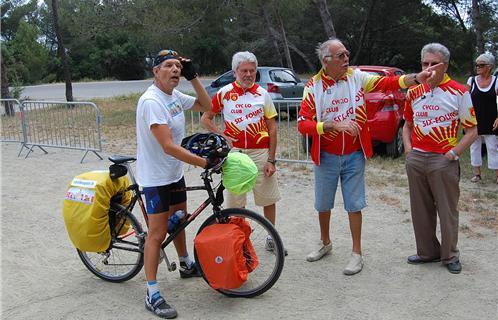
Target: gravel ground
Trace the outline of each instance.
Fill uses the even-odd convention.
[[[319,240],[317,217],[313,209],[313,178],[309,169],[280,165],[279,178],[283,198],[278,204],[277,227],[289,252],[282,275],[274,287],[263,295],[252,299],[238,299],[228,298],[209,288],[202,279],[180,279],[178,272],[170,273],[162,264],[158,274],[161,290],[178,311],[180,319],[449,319],[497,319],[497,237],[495,228],[487,228],[476,223],[471,208],[461,214],[461,225],[467,227],[460,234],[459,245],[463,270],[460,275],[452,275],[438,263],[416,266],[406,264],[406,257],[415,251],[407,191],[388,182],[389,173],[367,169],[367,192],[369,205],[364,211],[363,246],[365,266],[361,273],[350,277],[342,275],[342,270],[348,261],[351,245],[346,214],[342,208],[342,198],[339,194],[331,225],[334,253],[315,263],[307,263],[304,258]],[[37,150],[26,159],[16,157],[20,146],[6,143],[0,145],[2,165],[1,180],[2,187],[1,210],[2,319],[157,319],[143,307],[145,280],[143,270],[132,280],[119,284],[108,283],[93,276],[81,263],[66,233],[62,216],[62,203],[67,185],[74,176],[85,171],[107,168],[109,162],[98,160],[91,154],[80,164],[82,154],[77,151],[50,149],[47,155]],[[199,170],[190,168],[186,173],[187,183],[199,182]],[[189,199],[190,207],[197,205],[204,194],[195,191]],[[462,187],[462,199],[472,199],[474,190]],[[496,214],[496,199],[483,210]],[[190,245],[196,229],[191,227],[188,237]],[[498,192],[496,186],[489,186],[487,192]]]

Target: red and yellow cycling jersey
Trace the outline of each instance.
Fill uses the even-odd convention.
[[[212,99],[212,112],[217,113],[222,112],[224,119],[225,127],[224,134],[230,137],[237,139],[233,144],[234,147],[248,149],[258,149],[269,148],[270,137],[265,119],[271,119],[278,115],[271,98],[266,90],[256,84],[245,90],[236,82],[233,82],[220,89]]]
[[[367,115],[364,97],[366,93],[374,91],[393,90],[406,87],[403,76],[385,77],[373,75],[356,69],[348,68],[347,72],[341,78],[336,81],[328,76],[323,69],[309,80],[305,87],[298,120],[298,130],[303,134],[308,134],[312,136],[313,141],[311,153],[314,162],[319,165],[319,154],[320,150],[336,155],[346,155],[362,149],[367,158],[372,155],[372,146],[367,121]],[[341,132],[334,130],[325,133],[323,127],[325,121],[356,121],[361,127],[360,135],[355,137],[346,132]]]
[[[452,79],[446,74],[443,80],[432,92],[427,84],[420,85],[413,87],[408,91],[404,113],[405,120],[413,123],[413,129],[411,139],[413,148],[421,151],[439,153],[444,154],[454,147],[458,141],[458,130],[460,122],[464,128],[476,127],[476,119],[470,95],[465,87]]]

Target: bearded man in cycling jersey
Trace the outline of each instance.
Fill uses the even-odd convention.
[[[214,122],[215,115],[219,113],[223,114],[225,129],[222,134],[233,144],[232,152],[244,152],[256,163],[259,172],[253,192],[256,206],[263,206],[264,215],[271,223],[275,225],[276,213],[276,203],[280,198],[276,172],[276,163],[275,156],[277,144],[277,126],[275,118],[277,113],[271,98],[266,90],[255,83],[258,63],[255,54],[247,52],[237,52],[232,59],[232,69],[235,74],[236,80],[220,89],[212,99],[212,110],[203,114],[201,121],[204,127],[213,132],[220,133],[220,131]],[[246,195],[237,195],[230,193],[227,198],[228,207],[246,207]],[[273,251],[273,239],[268,237],[266,241],[266,250]]]
[[[361,272],[363,265],[361,246],[362,210],[366,205],[364,174],[365,159],[372,156],[372,147],[367,122],[367,114],[364,95],[372,91],[395,90],[408,87],[419,82],[424,82],[433,75],[429,71],[403,76],[384,77],[372,75],[349,67],[349,52],[340,40],[333,38],[319,45],[316,52],[322,65],[320,72],[311,78],[305,87],[298,119],[298,129],[300,133],[310,135],[312,139],[311,155],[314,163],[315,189],[315,208],[318,212],[321,237],[319,247],[305,258],[310,262],[316,261],[332,251],[332,244],[329,233],[331,210],[334,206],[336,190],[340,179],[345,209],[348,213],[352,242],[352,251],[350,260],[343,272],[348,276]]]
[[[177,316],[177,311],[167,303],[160,293],[156,278],[160,253],[160,247],[166,236],[169,216],[177,210],[187,210],[186,202],[187,198],[185,191],[175,193],[174,189],[185,187],[183,167],[183,162],[204,168],[215,166],[214,159],[205,159],[191,153],[180,146],[181,142],[185,135],[185,118],[184,111],[190,109],[194,111],[204,112],[210,110],[210,98],[198,78],[191,60],[180,57],[175,50],[161,50],[153,61],[154,82],[140,98],[137,105],[136,121],[137,141],[137,182],[143,189],[148,219],[148,234],[145,242],[144,253],[144,266],[147,283],[145,305],[148,310],[163,318],[173,318]],[[185,231],[183,231],[175,238],[174,242],[180,261],[180,277],[185,278],[199,275],[195,264],[189,257],[186,246]],[[186,95],[175,89],[179,83],[181,74],[190,82],[197,94],[197,98]]]

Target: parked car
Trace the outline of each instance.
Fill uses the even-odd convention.
[[[404,150],[402,138],[403,120],[403,116],[405,101],[405,94],[406,90],[398,89],[398,90],[383,92],[375,92],[367,93],[364,98],[366,102],[368,123],[372,140],[374,146],[381,143],[386,145],[386,154],[394,158],[403,154]],[[357,66],[358,69],[375,75],[386,76],[397,76],[405,74],[403,70],[394,67],[376,66]]]
[[[273,100],[290,99],[301,99],[304,89],[304,85],[292,69],[280,67],[268,67],[262,66],[257,68],[256,83],[267,90]],[[214,96],[217,91],[224,86],[236,80],[232,70],[226,72],[213,81],[206,89],[210,97]]]
[[[365,94],[364,101],[365,99],[367,110],[367,121],[369,125],[372,143],[375,147],[381,144],[385,144],[386,154],[394,158],[403,154],[404,150],[402,139],[403,117],[406,90],[401,89],[397,90],[384,92],[373,92]],[[406,74],[403,70],[394,67],[376,66],[351,66],[374,75],[387,76],[396,76]],[[311,138],[306,142],[303,138],[303,150],[311,150]]]

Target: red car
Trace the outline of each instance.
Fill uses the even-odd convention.
[[[366,100],[368,122],[373,145],[385,144],[387,156],[397,157],[403,154],[402,130],[403,126],[403,115],[405,100],[405,94],[406,90],[400,89],[399,90],[384,92],[373,92],[365,95],[365,102]],[[357,66],[353,67],[375,75],[386,76],[396,76],[406,74],[403,70],[394,67],[376,66]]]
[[[366,94],[364,99],[366,100],[368,122],[373,146],[384,144],[388,155],[394,158],[403,154],[404,150],[402,139],[403,117],[406,90],[400,89],[395,91],[381,92],[374,92]],[[357,68],[361,70],[375,75],[386,76],[396,76],[406,74],[403,70],[394,67],[376,66],[352,66],[352,68]],[[311,138],[308,138],[308,142],[303,136],[302,143],[302,149],[308,151],[311,149]]]

